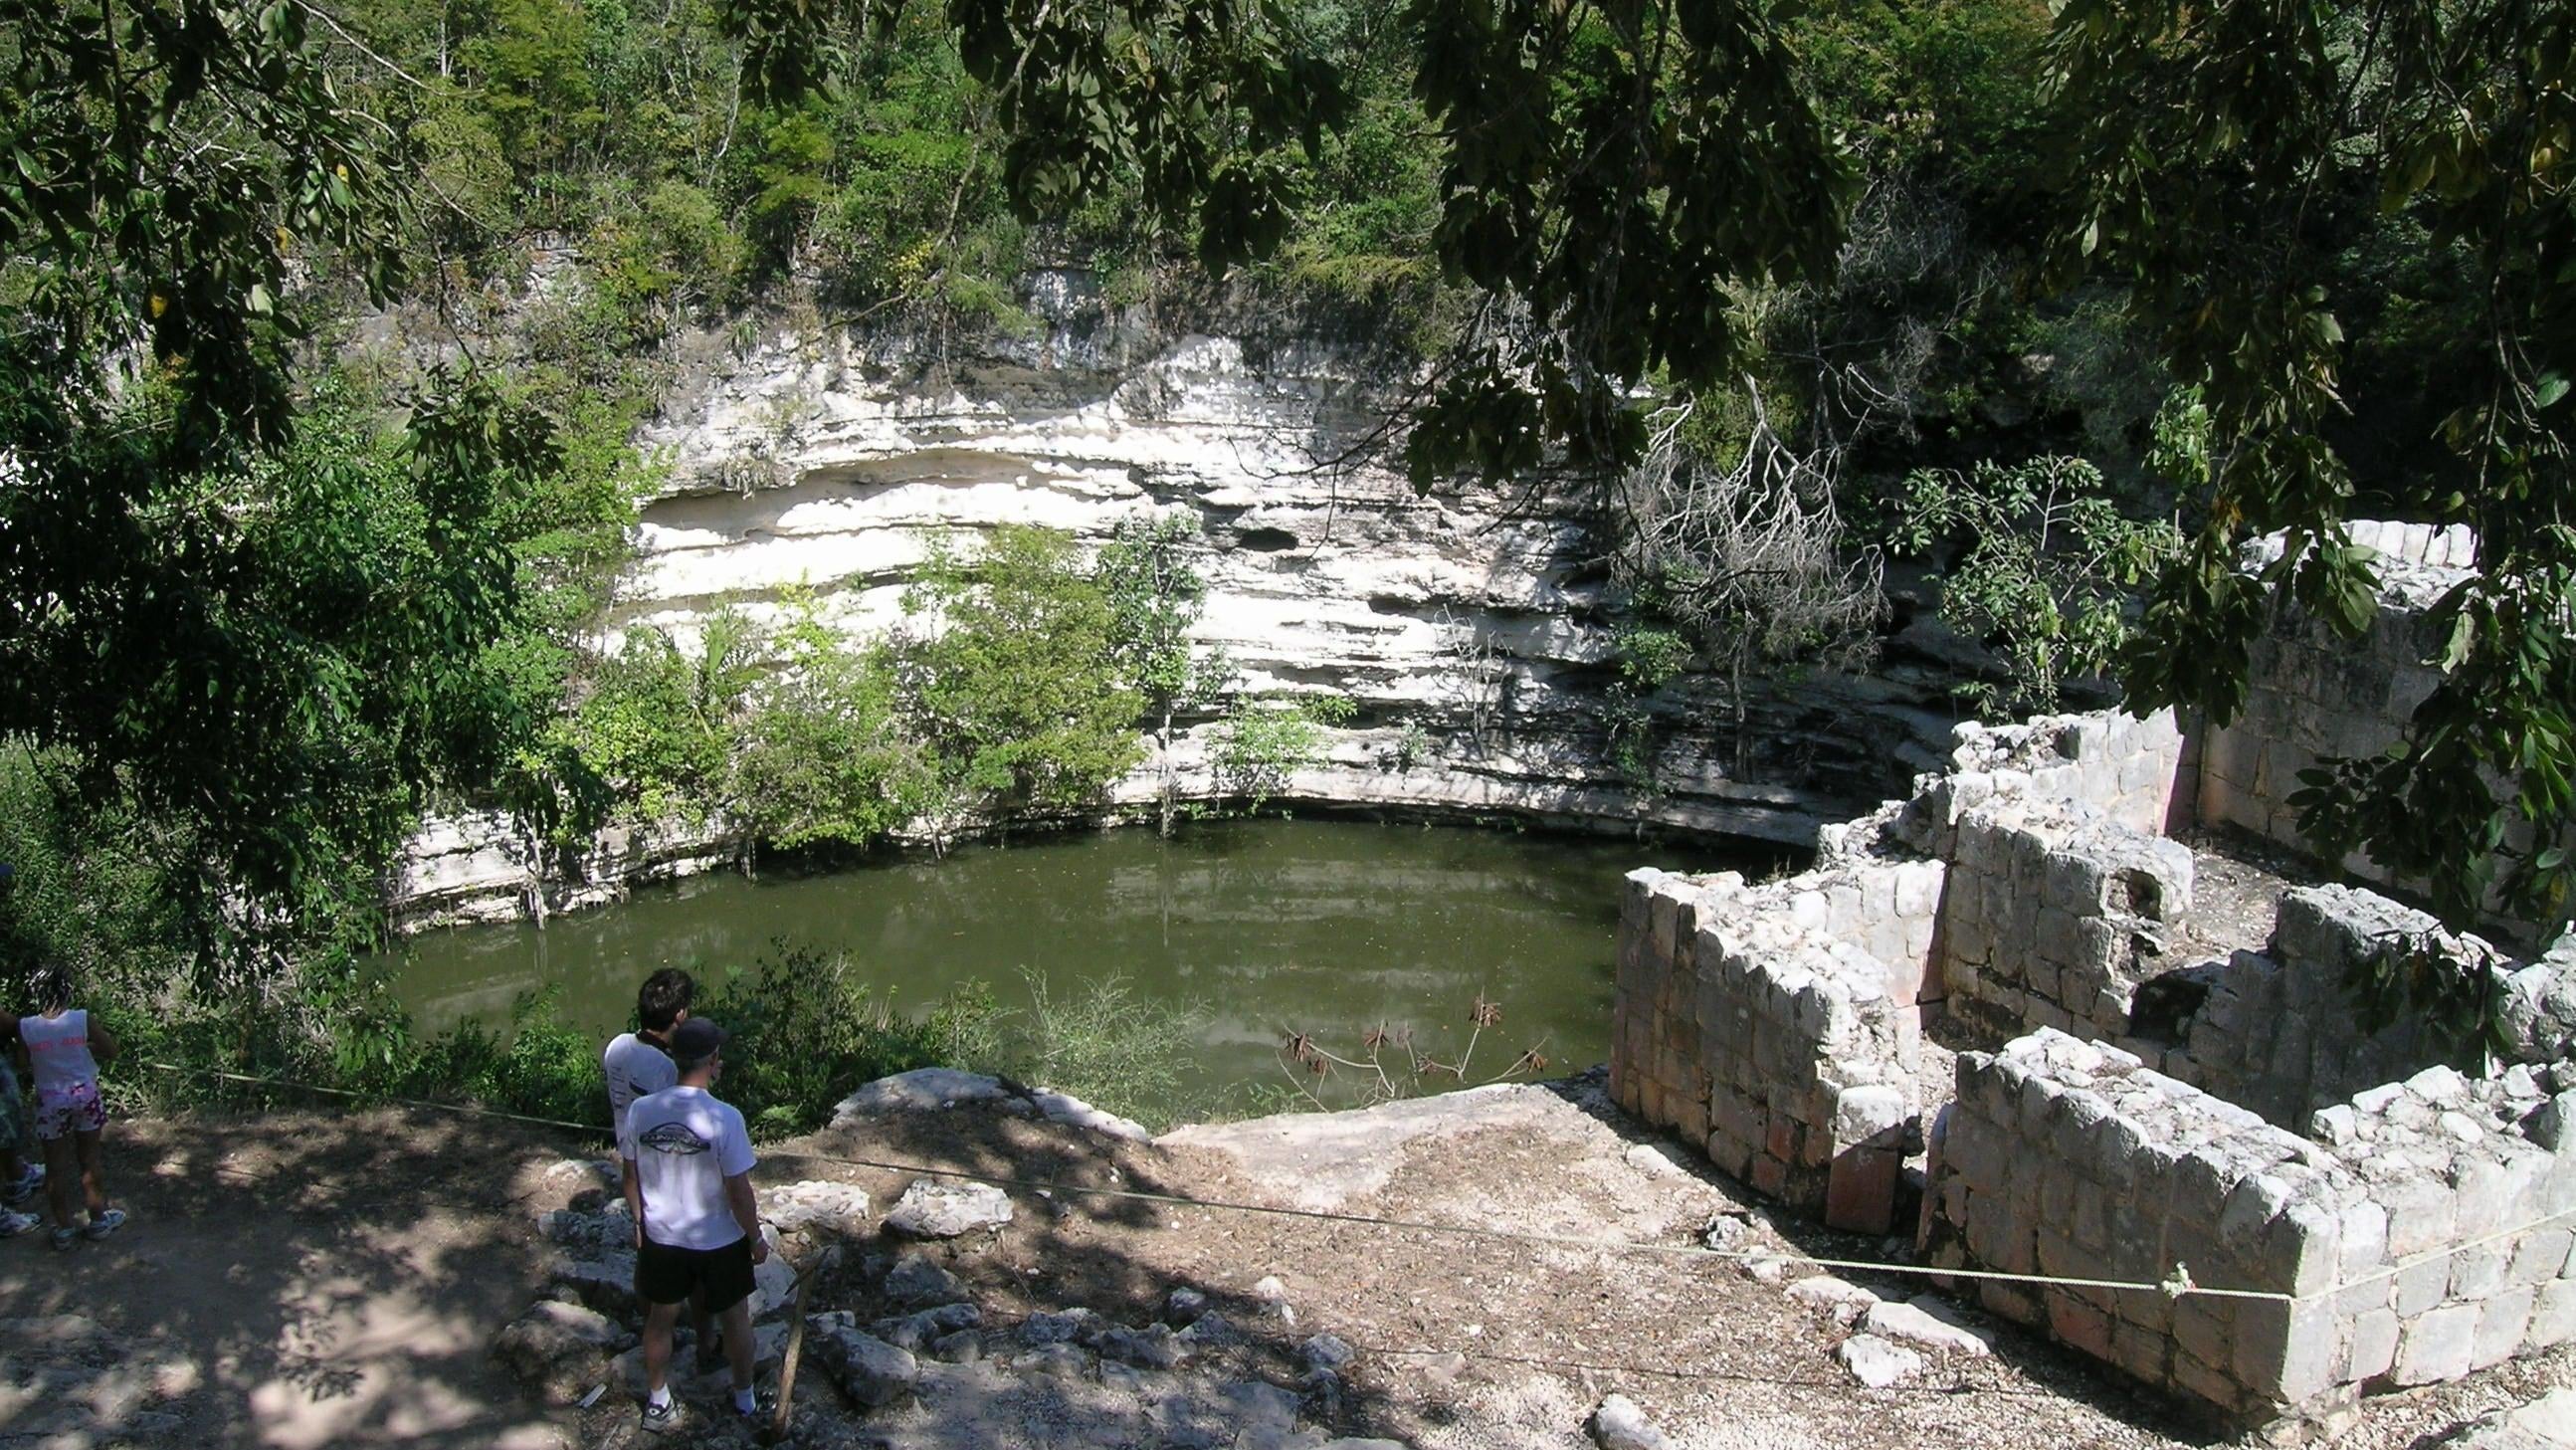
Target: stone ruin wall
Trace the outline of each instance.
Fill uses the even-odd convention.
[[[2439,1065],[2363,1094],[2306,1137],[2143,1064],[2138,1056],[2041,1028],[1997,1053],[1961,1057],[1955,1099],[1937,1128],[1918,1237],[1935,1265],[2160,1284],[2183,1269],[2195,1285],[2272,1294],[2263,1299],[1983,1281],[1973,1287],[1984,1306],[2147,1381],[2247,1420],[2335,1408],[2365,1388],[2442,1381],[2576,1339],[2576,1267],[2567,1220],[2576,1209],[2576,1070],[2521,1067],[2478,1081]]]
[[[2290,892],[2264,950],[2193,963],[2168,947],[2193,906],[2193,856],[2166,835],[2214,797],[2237,811],[2214,820],[2272,837],[2299,755],[2364,742],[2361,675],[2421,670],[2409,639],[2454,544],[2448,533],[2391,530],[2381,544],[2402,561],[2381,623],[2340,673],[2299,657],[2305,623],[2287,618],[2258,659],[2293,659],[2296,679],[2256,682],[2245,721],[2195,741],[2167,714],[2056,717],[1998,730],[1962,726],[1952,769],[1869,817],[1822,831],[1816,871],[1760,887],[1641,871],[1631,878],[1622,918],[1611,1087],[1625,1107],[1703,1143],[1716,1165],[1837,1228],[1884,1234],[1910,1206],[1927,1261],[1951,1268],[2162,1283],[2182,1268],[2195,1283],[2276,1297],[2054,1288],[1960,1279],[1984,1305],[2149,1382],[2245,1419],[2333,1409],[2363,1389],[2438,1381],[2576,1338],[2576,935],[2526,965],[2367,890],[2326,886]],[[2495,1077],[2462,1078],[2416,1025],[2363,1032],[2342,992],[2349,966],[2393,934],[2412,935],[2494,974],[2514,1036]],[[2001,1050],[1960,1055],[1954,1082],[1920,1080],[1923,1024],[1940,1018]],[[2382,744],[2430,684],[2380,692]],[[1920,1175],[1898,1168],[1918,1141],[1929,1149]],[[2338,691],[2340,715],[2319,707],[2320,681]]]
[[[2294,609],[2257,639],[2250,653],[2244,710],[2231,725],[2208,730],[2195,781],[2197,816],[2204,822],[2232,826],[2288,847],[2304,848],[2287,798],[2299,788],[2297,775],[2326,755],[2373,755],[2397,738],[2408,715],[2435,688],[2440,675],[2423,662],[2433,651],[2423,634],[2428,608],[2474,559],[2474,538],[2466,528],[2363,523],[2355,526],[2355,542],[2381,550],[2381,610],[2363,639],[2349,641],[2320,620]],[[2343,863],[2353,873],[2384,882],[2364,860]]]
[[[1784,884],[1750,886],[1731,872],[1704,886],[1651,870],[1632,874],[1623,901],[1611,1085],[1624,1107],[1652,1121],[1674,1126],[1726,1172],[1841,1227],[1881,1232],[1889,1222],[1910,1128],[1921,1122],[1914,1081],[1921,1046],[1917,993],[1932,961],[1933,909],[1942,891],[1941,864],[1920,861],[1819,870]]]

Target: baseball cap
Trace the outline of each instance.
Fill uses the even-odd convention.
[[[730,1035],[711,1020],[693,1016],[681,1022],[674,1030],[670,1039],[670,1054],[676,1064],[692,1064],[713,1056]]]

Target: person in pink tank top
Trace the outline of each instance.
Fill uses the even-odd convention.
[[[34,1082],[35,1128],[47,1165],[46,1184],[53,1216],[52,1244],[57,1250],[73,1247],[80,1237],[101,1240],[125,1222],[124,1211],[107,1206],[101,1178],[101,1142],[106,1116],[98,1079],[99,1068],[117,1054],[116,1040],[84,1010],[72,1007],[70,972],[60,961],[40,962],[31,983],[38,1012],[17,1018],[17,1051]],[[74,1224],[74,1176],[89,1217],[85,1227]]]

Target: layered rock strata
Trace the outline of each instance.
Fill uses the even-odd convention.
[[[1805,846],[1817,828],[1897,789],[1946,750],[1952,666],[1901,637],[1869,677],[1814,673],[1751,701],[1743,746],[1716,678],[1688,677],[1657,696],[1658,790],[1636,792],[1607,761],[1600,692],[1615,674],[1603,550],[1579,499],[1475,486],[1418,493],[1381,457],[1388,382],[1353,350],[1208,336],[1152,341],[1101,306],[1077,276],[1053,274],[1035,289],[1044,332],[953,368],[834,330],[775,337],[738,354],[709,337],[683,347],[679,383],[641,441],[664,462],[668,484],[643,508],[635,563],[618,588],[607,631],[655,626],[688,643],[717,606],[774,621],[794,593],[852,637],[876,635],[901,619],[901,596],[935,538],[1018,523],[1060,528],[1096,548],[1126,519],[1153,511],[1186,519],[1210,593],[1196,638],[1235,666],[1235,697],[1340,694],[1358,713],[1285,793],[1290,800],[1516,818],[1554,826],[1660,826]],[[566,908],[613,896],[624,880],[702,869],[731,855],[702,832],[625,826],[599,842],[567,880],[497,817],[459,817],[431,824],[390,892],[398,915],[418,922]],[[1149,802],[1169,770],[1185,798],[1212,796],[1210,719],[1183,719],[1169,760],[1149,760],[1113,793],[1112,808]]]

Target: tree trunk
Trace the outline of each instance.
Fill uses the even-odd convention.
[[[1744,653],[1740,649],[1731,655],[1730,705],[1733,717],[1733,763],[1732,778],[1739,783],[1746,779],[1749,768],[1748,709],[1745,691],[1747,663]]]
[[[1167,839],[1173,834],[1176,811],[1176,782],[1171,753],[1171,732],[1172,714],[1167,708],[1162,715],[1160,727],[1156,737],[1160,773],[1159,828],[1160,836]]]

